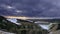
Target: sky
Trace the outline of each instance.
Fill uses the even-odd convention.
[[[0,15],[5,16],[20,16],[33,17],[60,17],[60,0],[0,0]]]

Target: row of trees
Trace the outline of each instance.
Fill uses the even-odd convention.
[[[22,24],[20,25],[18,25],[14,23],[9,21],[5,18],[1,16],[0,17],[0,30],[3,30],[8,32],[12,32],[18,34],[47,34],[48,32],[48,31],[43,29],[39,26],[36,24],[32,22],[27,21],[19,19],[17,19],[17,22]]]

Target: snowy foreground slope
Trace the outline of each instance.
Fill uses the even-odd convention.
[[[13,34],[15,33],[5,32],[0,30],[0,34]]]

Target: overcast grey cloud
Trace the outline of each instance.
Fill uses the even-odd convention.
[[[59,5],[60,1],[59,3],[60,0],[0,0],[0,15],[1,15],[7,16],[6,15],[10,16],[8,15],[13,16],[22,16],[35,17],[60,17],[60,3]]]

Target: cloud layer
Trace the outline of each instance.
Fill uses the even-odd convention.
[[[58,1],[60,0],[57,1],[57,2],[56,2],[56,0],[55,1],[54,0],[53,1],[51,0],[49,1],[49,0],[44,1],[44,0],[0,0],[0,15],[4,15],[5,17],[7,15],[9,16],[10,15],[10,16],[28,16],[28,17],[60,17],[60,6],[59,6],[59,2]],[[57,2],[58,2],[58,3]],[[57,3],[57,4],[56,3]]]

